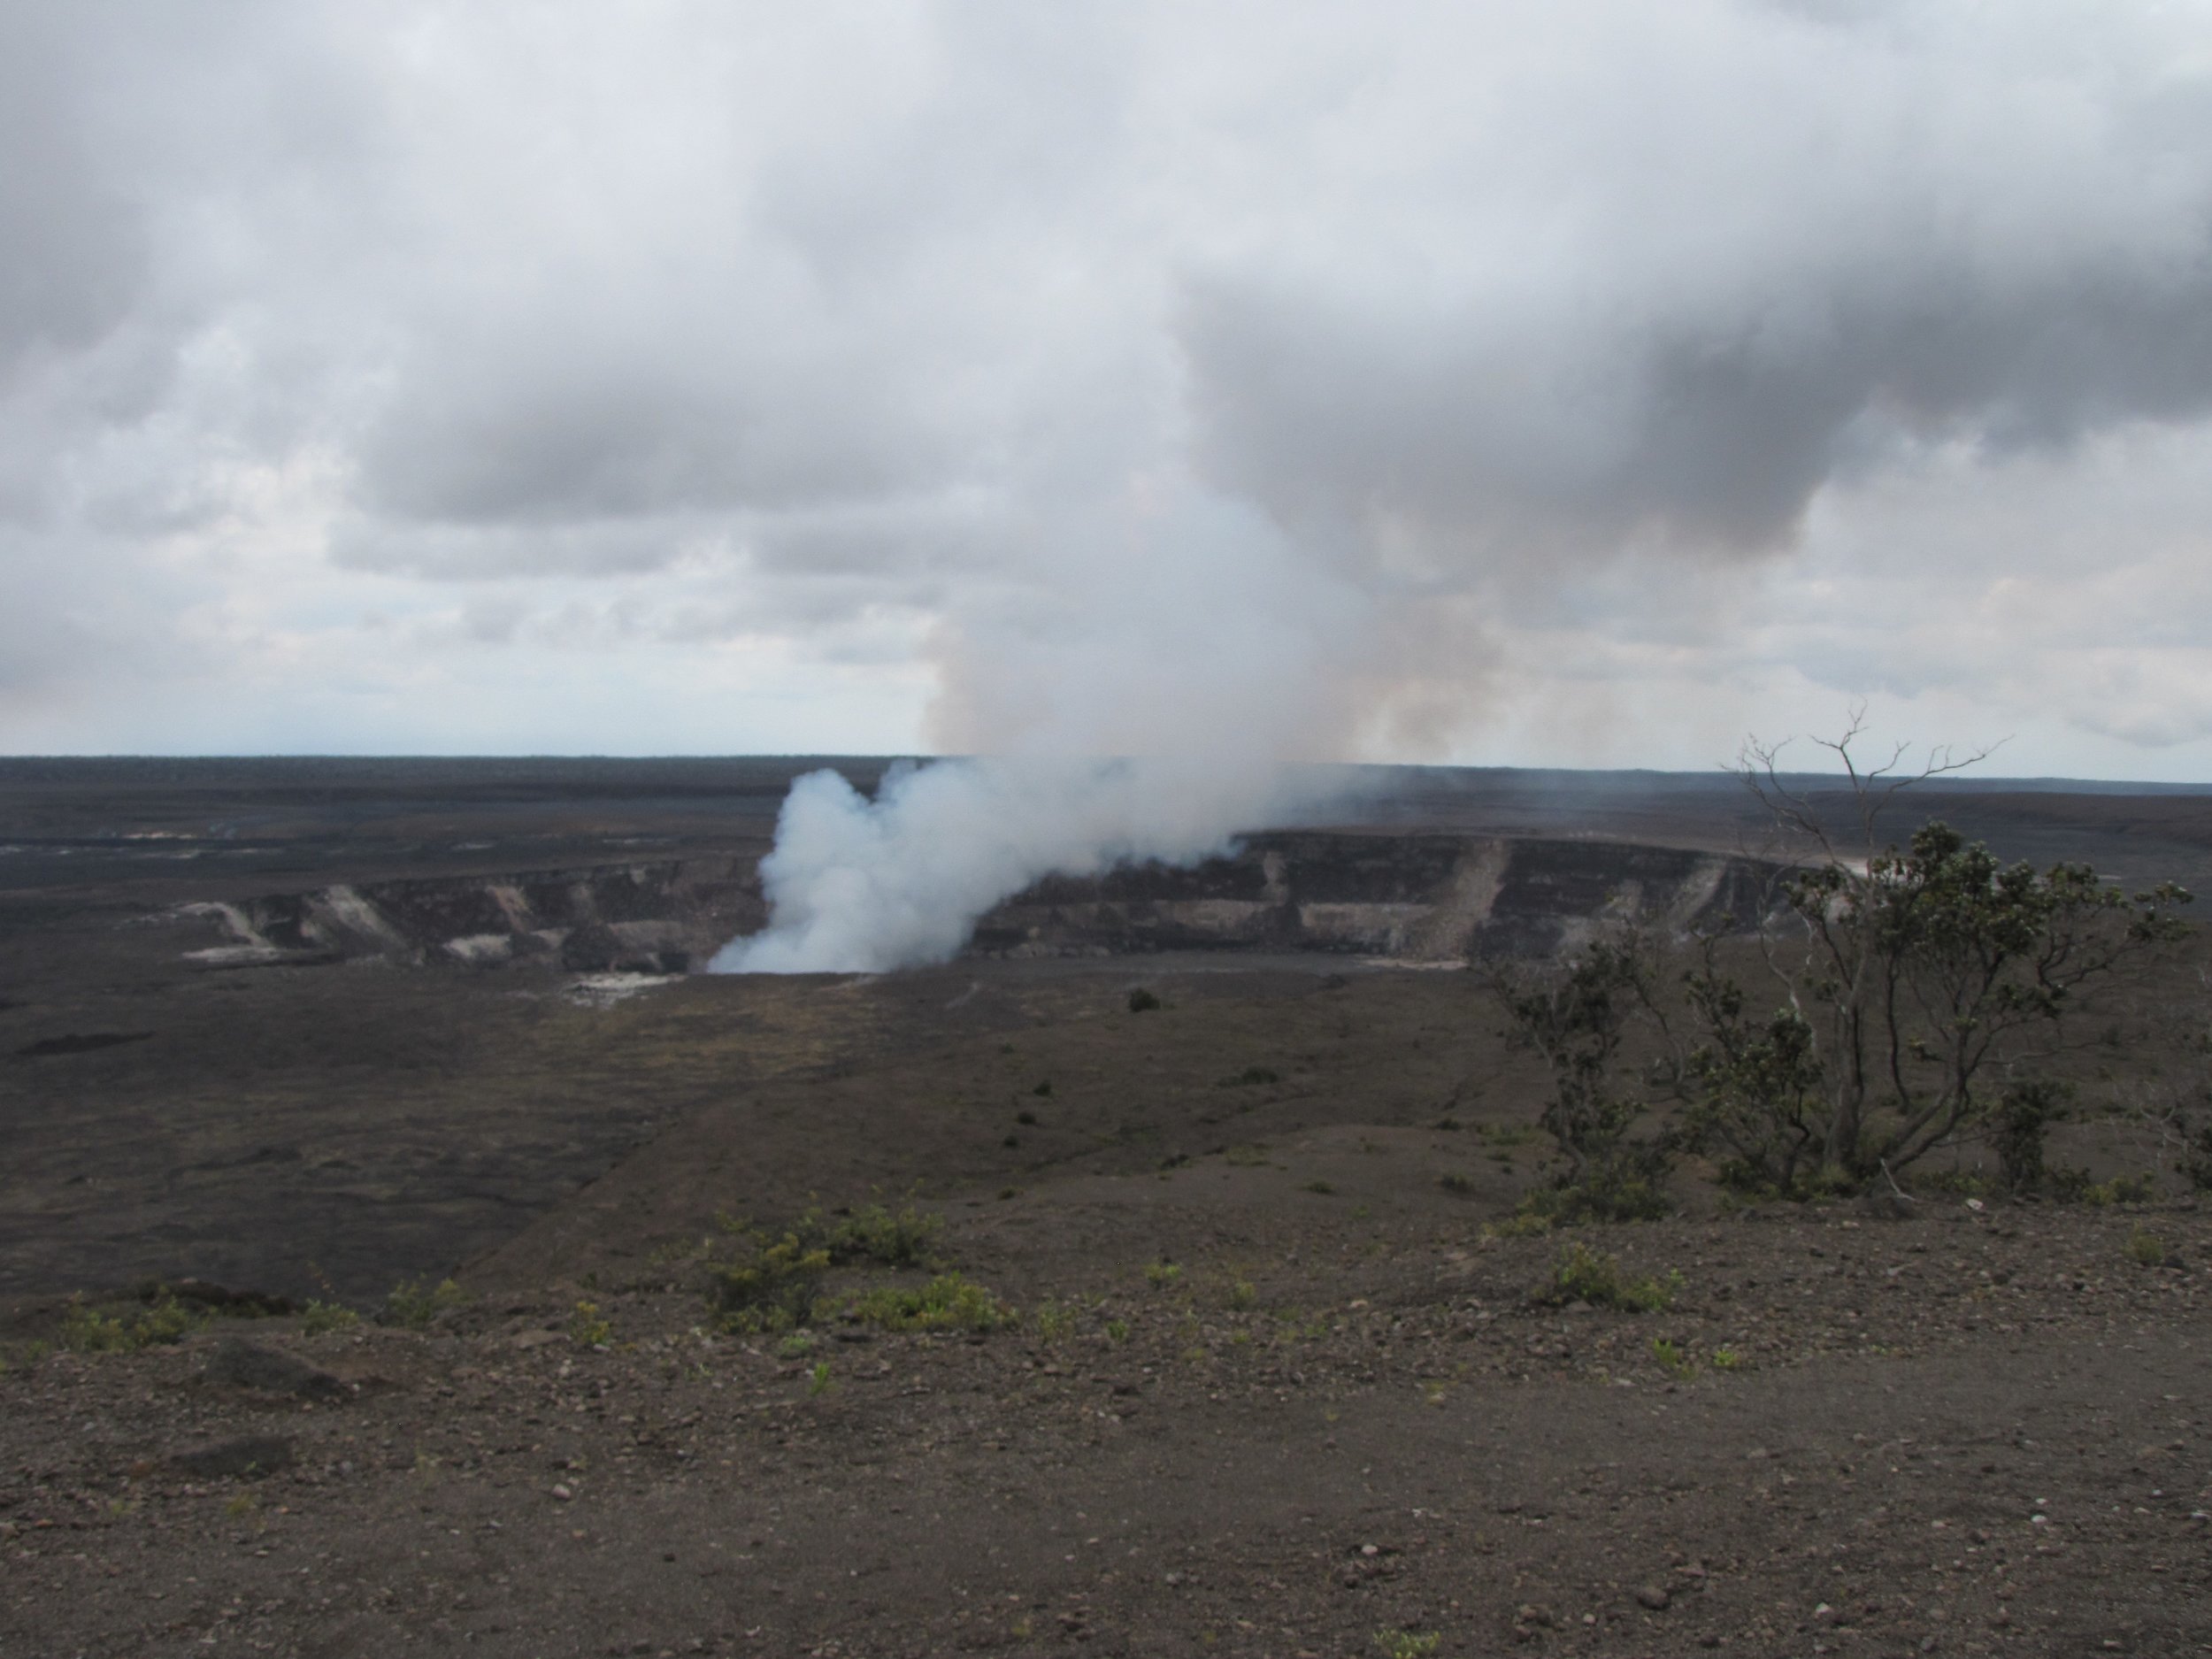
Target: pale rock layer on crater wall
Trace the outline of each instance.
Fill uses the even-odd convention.
[[[1050,877],[989,911],[978,924],[968,954],[993,957],[1134,955],[1171,950],[1317,952],[1439,964],[1485,954],[1540,955],[1573,943],[1608,918],[1632,918],[1671,930],[1749,926],[1766,902],[1772,866],[1724,855],[1611,841],[1426,833],[1300,831],[1252,834],[1231,855],[1187,868],[1140,864],[1092,878]],[[748,858],[712,857],[470,877],[334,885],[302,893],[183,907],[180,914],[220,928],[219,941],[188,953],[209,969],[326,963],[372,957],[417,965],[486,968],[530,962],[574,972],[680,972],[705,961],[719,945],[766,925],[757,866]]]

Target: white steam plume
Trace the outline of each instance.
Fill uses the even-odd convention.
[[[1228,849],[1236,833],[1267,827],[1342,787],[1342,780],[1286,763],[1345,747],[1333,722],[1346,700],[1323,664],[1344,661],[1364,625],[1362,603],[1263,517],[1156,474],[1131,482],[1043,529],[1066,574],[1048,596],[1010,588],[997,605],[978,595],[937,641],[942,664],[937,726],[945,748],[984,757],[893,769],[870,803],[833,772],[797,780],[780,815],[776,847],[761,865],[772,924],[717,953],[715,972],[878,972],[952,957],[984,912],[1050,872],[1083,876],[1148,860],[1183,865]]]
[[[879,972],[946,960],[961,949],[978,918],[1002,900],[1048,873],[1087,875],[1134,862],[1189,863],[1229,850],[1234,827],[1255,827],[1254,816],[1285,810],[1295,803],[1283,775],[1164,760],[1076,761],[976,759],[893,767],[871,803],[834,771],[814,772],[795,781],[780,816],[776,847],[761,866],[772,918],[769,929],[725,946],[710,964],[717,973]]]

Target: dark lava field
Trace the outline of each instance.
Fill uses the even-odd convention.
[[[2096,1177],[2153,1175],[2116,1203],[1969,1200],[1971,1148],[1907,1205],[1731,1203],[1692,1159],[1666,1220],[1575,1229],[1571,1240],[1672,1289],[1647,1311],[1540,1294],[1567,1240],[1499,1228],[1556,1166],[1536,1122],[1547,1081],[1460,963],[1553,949],[1625,894],[1654,925],[1747,926],[1778,849],[1730,778],[1419,770],[1356,773],[1330,812],[1252,832],[1212,864],[1043,884],[993,911],[959,961],[886,976],[712,977],[693,970],[765,916],[756,873],[787,783],[816,760],[0,761],[0,1654],[2178,1654],[2212,1651],[2212,1217],[2172,1172],[2143,1106],[2204,1087],[2201,946],[2154,995],[2116,1002],[2053,1156]],[[1939,815],[2006,856],[2212,887],[2212,795],[1994,781],[1918,792],[1896,832]],[[833,1317],[801,1332],[729,1329],[716,1301],[734,1227],[835,1227],[895,1217],[903,1243],[839,1253],[828,1292],[896,1299],[954,1274],[976,1299],[949,1330]],[[864,789],[884,763],[837,762]]]

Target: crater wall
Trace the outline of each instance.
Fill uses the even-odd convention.
[[[754,859],[714,857],[518,872],[509,876],[417,879],[330,886],[303,893],[183,906],[183,912],[219,925],[225,941],[189,954],[211,968],[311,964],[376,956],[417,964],[488,967],[534,961],[576,971],[686,972],[733,935],[757,929],[766,919]]]
[[[1004,958],[1131,955],[1179,950],[1311,952],[1443,964],[1475,955],[1542,955],[1572,943],[1609,917],[1630,917],[1671,929],[1749,927],[1763,907],[1775,867],[1738,856],[1611,841],[1412,833],[1300,831],[1254,833],[1232,855],[1183,870],[1149,864],[1090,878],[1050,877],[987,913],[977,926],[968,954]],[[766,925],[756,860],[731,856],[329,886],[302,893],[183,906],[182,913],[220,927],[220,940],[188,954],[205,968],[303,965],[374,956],[412,964],[488,968],[530,962],[579,972],[681,972],[703,964],[722,943]]]
[[[1667,928],[1735,930],[1754,926],[1766,906],[1776,866],[1737,856],[1606,841],[1302,830],[1253,834],[1235,855],[1185,870],[1141,865],[1089,879],[1050,878],[990,912],[979,925],[971,950],[993,956],[1128,954],[1175,949],[1310,951],[1440,963],[1478,955],[1545,955],[1576,941],[1609,917],[1629,917]]]

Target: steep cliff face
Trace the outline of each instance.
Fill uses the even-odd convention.
[[[978,927],[972,949],[995,955],[1126,954],[1171,949],[1253,949],[1333,952],[1415,961],[1456,961],[1471,954],[1546,954],[1575,941],[1609,917],[1633,917],[1663,927],[1736,929],[1756,923],[1772,868],[1727,856],[1603,841],[1332,832],[1284,832],[1251,836],[1238,854],[1182,872],[1146,865],[1087,879],[1050,878],[991,912]]]

